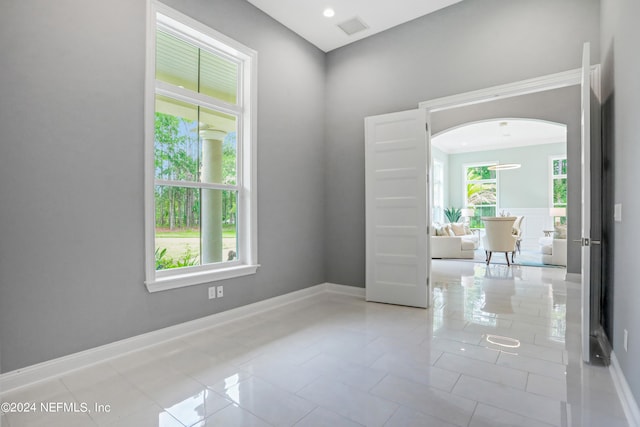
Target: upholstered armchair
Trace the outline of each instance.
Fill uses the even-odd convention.
[[[522,224],[524,217],[525,216],[517,216],[514,222],[512,230],[512,234],[516,237],[516,248],[519,254],[521,252],[522,232]]]
[[[511,262],[513,262],[515,254],[517,237],[513,233],[513,227],[516,217],[482,217],[485,227],[485,235],[483,239],[483,244],[486,256],[486,263],[489,265],[493,252],[504,252],[508,266],[510,264],[508,253],[511,253]]]

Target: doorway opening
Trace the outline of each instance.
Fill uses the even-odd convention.
[[[512,216],[517,218],[513,231],[516,236],[515,264],[540,267],[566,267],[567,253],[567,126],[562,123],[525,117],[499,117],[462,123],[440,131],[431,138],[432,182],[432,227],[441,235],[431,239],[432,258],[453,259],[467,259],[483,263],[486,258],[483,248],[485,229],[483,217]],[[453,230],[464,249],[455,250],[441,230],[445,224],[455,224]],[[432,119],[437,120],[443,115],[437,112]],[[468,242],[473,243],[473,252],[469,247]],[[460,117],[467,118],[471,116],[463,113]],[[446,114],[456,114],[454,109]]]

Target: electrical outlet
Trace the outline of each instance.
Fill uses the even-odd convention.
[[[223,291],[223,286],[218,286],[217,289],[217,296],[218,298],[222,298],[224,294]]]
[[[209,287],[208,290],[208,297],[209,299],[213,299],[216,298],[216,287]]]
[[[620,203],[614,205],[614,221],[617,222],[621,222],[622,220],[622,216],[621,218],[622,212],[622,204]]]
[[[624,331],[624,335],[623,344],[625,352],[628,351],[628,332],[625,328]]]

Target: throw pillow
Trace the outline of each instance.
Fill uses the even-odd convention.
[[[554,238],[557,239],[567,239],[567,226],[565,225],[557,225],[556,227],[555,225]]]
[[[452,223],[451,226],[451,228],[454,233],[454,235],[459,236],[465,235],[464,225],[461,223]]]
[[[449,236],[454,237],[457,235],[455,233],[451,227],[448,228]]]

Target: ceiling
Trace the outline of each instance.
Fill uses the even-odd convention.
[[[510,118],[502,118],[466,124],[446,130],[432,137],[432,142],[434,146],[448,154],[511,148],[535,145],[566,142],[566,125],[542,120]]]
[[[463,0],[395,0],[391,2],[387,0],[247,0],[252,4],[325,52],[329,51],[356,41],[459,2]],[[348,36],[338,25],[354,19],[359,18],[368,28]],[[328,18],[323,15],[323,11],[330,7],[335,11],[335,16]]]

